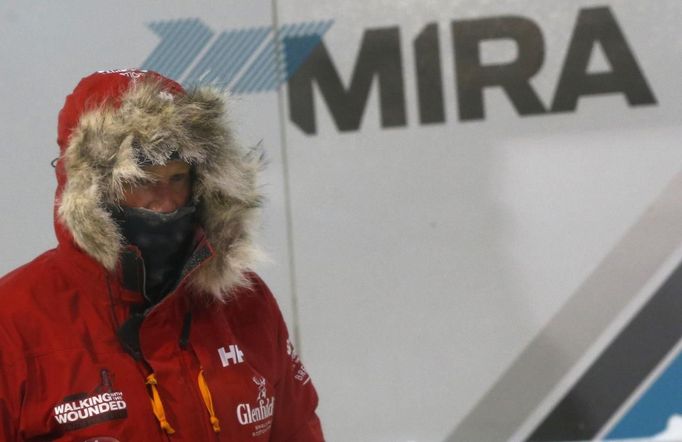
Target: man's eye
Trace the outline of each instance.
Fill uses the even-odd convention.
[[[178,174],[171,176],[171,182],[183,182],[187,180],[188,180],[189,177],[188,174]]]

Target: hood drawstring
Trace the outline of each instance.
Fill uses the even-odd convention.
[[[201,394],[210,416],[210,420],[213,430],[217,433],[221,431],[219,420],[215,414],[211,393],[203,375],[203,369],[200,369],[198,377],[198,383]]]
[[[150,398],[152,406],[152,409],[156,417],[159,422],[160,426],[166,433],[170,435],[175,433],[175,431],[171,426],[167,420],[165,416],[165,411],[159,394],[157,388],[158,383],[156,379],[154,374],[150,374],[146,379],[146,383],[150,388],[151,392],[151,396]]]
[[[166,433],[170,435],[175,433],[175,431],[166,419],[164,407],[157,389],[158,383],[154,374],[150,374],[146,379],[146,383],[150,388],[151,394],[150,398],[153,411],[161,427]],[[198,386],[203,400],[208,412],[211,425],[214,432],[218,434],[221,430],[219,420],[216,416],[211,393],[203,374],[203,368],[200,368],[198,376]],[[191,320],[191,313],[188,312],[184,318],[182,331],[180,341],[180,347],[186,349],[188,345]]]

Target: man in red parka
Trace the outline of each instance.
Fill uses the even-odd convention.
[[[273,296],[260,278],[249,270],[257,253],[251,239],[261,198],[255,182],[261,156],[240,148],[225,119],[225,103],[220,93],[209,88],[186,91],[177,83],[148,70],[101,71],[84,78],[67,98],[58,120],[59,159],[56,163],[55,227],[59,245],[0,279],[0,438],[4,441],[52,440],[63,441],[267,441],[316,442],[324,440],[316,413],[318,395],[288,339],[286,326]]]

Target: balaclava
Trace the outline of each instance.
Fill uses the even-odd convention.
[[[112,208],[113,219],[117,222],[126,241],[140,250],[145,268],[145,293],[148,301],[154,304],[161,300],[174,286],[179,276],[180,270],[187,256],[195,228],[194,221],[195,206],[187,205],[172,212],[166,213],[161,213],[141,208],[133,208],[121,206],[116,206]]]

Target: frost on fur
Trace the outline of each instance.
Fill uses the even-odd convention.
[[[67,182],[58,203],[59,220],[71,233],[77,245],[109,270],[115,269],[123,243],[123,239],[107,208],[119,201],[125,186],[148,178],[139,164],[165,164],[174,153],[193,166],[195,173],[193,197],[198,203],[199,217],[215,256],[190,275],[190,285],[198,290],[210,293],[219,300],[226,300],[232,288],[249,285],[245,274],[261,253],[252,243],[252,232],[256,225],[262,197],[257,188],[256,176],[262,166],[261,155],[242,148],[235,141],[225,115],[225,101],[219,92],[208,88],[197,89],[169,100],[158,82],[140,81],[126,92],[119,107],[104,105],[84,113],[72,134],[64,154]]]

